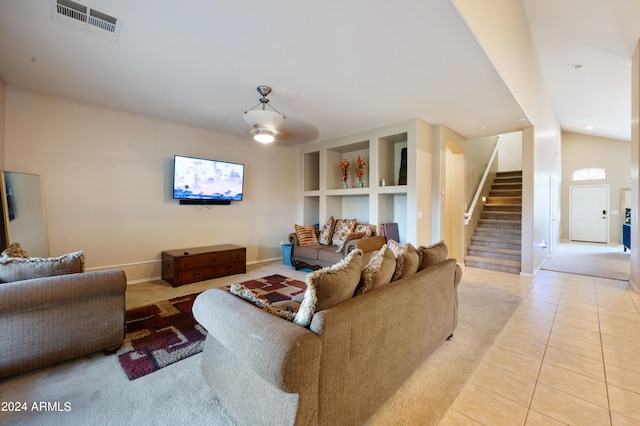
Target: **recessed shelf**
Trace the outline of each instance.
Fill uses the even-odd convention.
[[[406,132],[378,138],[378,185],[383,178],[387,187],[392,186],[397,186],[399,178],[400,171],[401,155],[402,149],[407,147],[408,134]]]
[[[320,189],[320,153],[316,151],[317,152],[305,153],[303,157],[303,191],[312,191]]]
[[[418,141],[417,137],[428,137],[429,125],[416,119],[403,122],[329,140],[312,143],[301,148],[302,186],[302,208],[301,219],[305,225],[322,224],[331,216],[335,218],[350,218],[379,227],[381,223],[398,223],[401,242],[416,241],[418,237],[416,212],[420,206],[416,199],[416,193],[421,190],[430,191],[429,182],[416,182],[416,169],[430,166],[425,158],[415,159],[418,146],[425,147],[427,139]],[[367,163],[363,187],[358,187],[358,181],[352,168],[358,155]],[[397,185],[398,181],[403,148],[407,148],[407,185]],[[340,169],[340,162],[343,158],[350,162],[348,187],[344,189]],[[380,185],[384,177],[386,186]]]
[[[331,148],[326,150],[326,163],[325,168],[326,188],[327,190],[343,188],[343,182],[340,167],[340,162],[344,159],[348,160],[350,164],[349,169],[349,177],[347,182],[350,187],[355,187],[357,184],[357,179],[354,172],[354,166],[357,156],[363,158],[366,164],[365,171],[365,176],[363,183],[363,187],[369,187],[369,175],[370,159],[369,150],[370,142],[368,140],[359,142],[352,143]]]

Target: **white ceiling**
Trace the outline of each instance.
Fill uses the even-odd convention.
[[[631,60],[640,35],[640,0],[523,0],[545,75],[561,126],[565,130],[629,140],[631,136]]]
[[[451,3],[443,0],[397,0],[393,2],[326,0],[322,2],[275,0],[224,1],[194,0],[179,3],[172,0],[86,0],[90,5],[121,18],[122,27],[116,42],[54,21],[52,0],[0,0],[0,73],[7,85],[109,106],[250,137],[241,113],[258,103],[257,85],[272,86],[271,104],[287,116],[279,143],[295,145],[321,140],[417,117],[433,124],[442,124],[469,138],[514,131],[527,125],[524,114]],[[630,61],[640,30],[640,0],[524,0],[561,125],[568,130],[630,139]],[[578,63],[584,66],[579,72],[572,67]]]

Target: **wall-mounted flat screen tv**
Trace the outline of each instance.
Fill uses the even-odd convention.
[[[203,203],[221,201],[239,201],[243,199],[244,165],[236,163],[178,155],[174,155],[173,198],[179,200],[202,201]]]

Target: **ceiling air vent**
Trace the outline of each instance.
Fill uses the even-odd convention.
[[[97,9],[87,4],[76,1],[66,0],[52,0],[54,20],[80,28],[90,32],[93,34],[104,36],[113,40],[117,39],[120,30],[121,18],[115,17]]]

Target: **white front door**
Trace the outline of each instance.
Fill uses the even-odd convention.
[[[570,186],[570,240],[576,241],[608,243],[609,192],[609,185],[592,185],[587,186]]]

